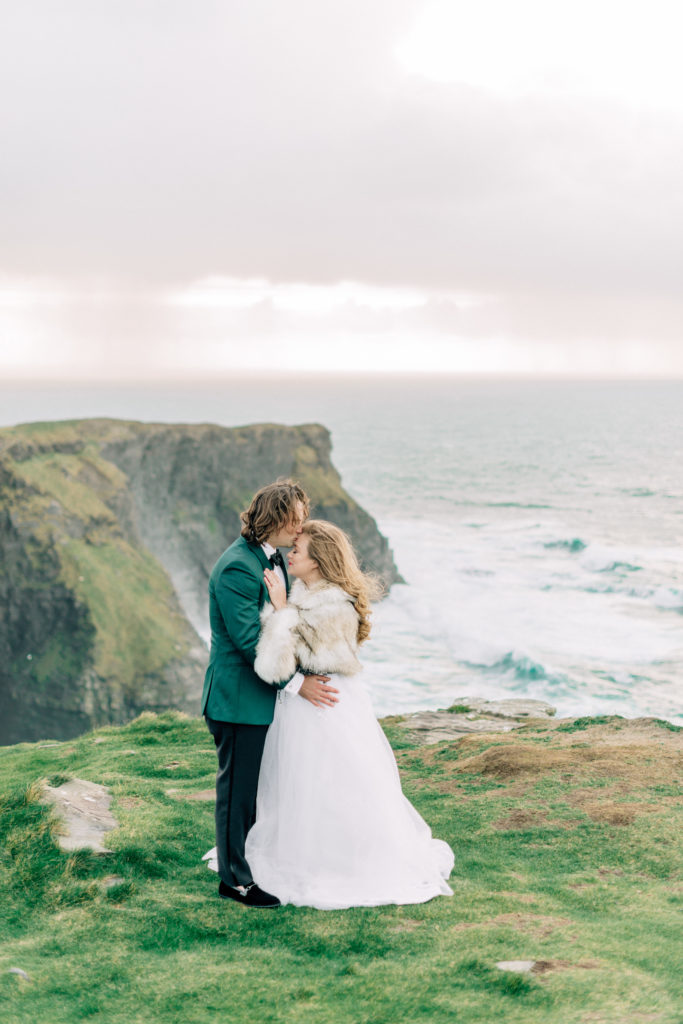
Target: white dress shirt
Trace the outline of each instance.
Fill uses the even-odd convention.
[[[297,671],[290,681],[282,689],[287,692],[293,694],[298,694],[304,679],[303,672]],[[269,559],[274,555],[277,549],[267,542],[263,542],[261,548]],[[275,565],[274,570],[284,585],[285,577],[282,569],[279,565]]]

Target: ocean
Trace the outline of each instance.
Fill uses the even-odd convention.
[[[616,382],[497,380],[419,377],[282,377],[165,385],[0,385],[0,424],[96,416],[175,422],[212,422],[230,426],[253,422],[322,423],[333,433],[333,459],[347,490],[374,516],[390,543],[404,580],[375,608],[373,636],[363,649],[365,676],[378,715],[447,706],[460,696],[533,697],[553,703],[559,715],[608,714],[660,717],[683,723],[683,381]]]

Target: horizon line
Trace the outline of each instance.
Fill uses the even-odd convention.
[[[242,380],[262,379],[266,380],[311,378],[329,380],[342,379],[365,379],[404,380],[415,379],[441,381],[446,378],[454,380],[527,382],[666,383],[683,382],[683,371],[665,375],[656,372],[651,375],[618,373],[606,374],[531,372],[478,371],[424,370],[364,370],[246,369],[231,373],[218,374],[149,376],[84,376],[66,377],[6,376],[0,377],[0,388],[60,386],[105,387],[137,386],[152,387],[194,386],[208,385],[219,386]]]

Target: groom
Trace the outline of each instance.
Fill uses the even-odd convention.
[[[280,901],[254,883],[245,855],[245,839],[255,817],[258,777],[268,726],[272,722],[278,689],[287,689],[319,707],[335,705],[337,690],[327,685],[329,676],[304,676],[298,671],[293,678],[272,686],[260,679],[253,669],[260,628],[260,610],[269,598],[264,579],[264,569],[275,569],[289,591],[289,582],[279,546],[290,547],[300,532],[309,512],[309,499],[299,485],[284,479],[258,490],[247,510],[241,514],[242,534],[220,557],[212,570],[209,583],[209,605],[211,629],[211,651],[202,694],[202,710],[217,747],[218,763],[215,816],[220,896],[254,907],[277,907]]]

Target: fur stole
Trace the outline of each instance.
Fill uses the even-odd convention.
[[[270,603],[266,603],[261,612],[262,628],[256,652],[255,669],[260,678],[272,684],[289,680],[299,668],[305,674],[332,674],[353,675],[361,669],[357,656],[358,616],[351,597],[338,586],[323,580],[308,587],[297,578],[292,586],[286,607],[276,612]]]

